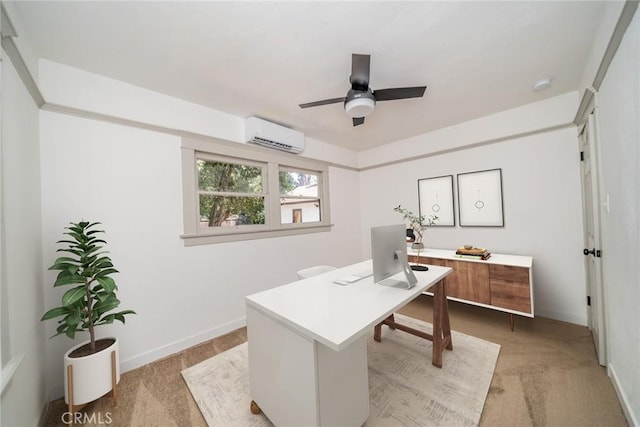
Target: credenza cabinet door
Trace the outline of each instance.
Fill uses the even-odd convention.
[[[485,264],[474,263],[470,262],[450,261],[446,260],[446,266],[450,267],[454,270],[447,278],[447,291],[448,295],[465,300],[473,301],[485,304],[490,304],[491,298],[490,292],[489,271],[489,266]]]
[[[479,304],[501,310],[518,312],[524,315],[533,315],[532,308],[532,300],[530,268],[525,267],[460,260],[426,257],[421,256],[419,262],[425,264],[444,266],[452,268],[452,273],[444,279],[446,287],[447,296],[466,302]],[[410,262],[416,262],[416,257],[410,255]]]
[[[436,258],[421,258],[421,261],[428,264],[449,267],[453,270],[451,274],[445,278],[446,294],[451,297],[486,304],[490,304],[491,300],[489,274],[489,265],[470,262],[438,259]]]
[[[490,265],[491,305],[499,307],[528,313],[531,312],[530,281],[528,268],[499,265]]]

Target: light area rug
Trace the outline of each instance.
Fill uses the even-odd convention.
[[[364,426],[478,426],[488,390],[490,386],[500,349],[500,345],[452,331],[453,351],[444,351],[442,370],[431,365],[432,342],[383,326],[382,343],[374,342],[372,335],[367,343],[370,400],[370,415]],[[246,342],[229,350],[182,371],[182,375],[192,395],[209,426],[273,426],[264,414],[255,415],[250,412],[249,378]],[[397,321],[431,333],[431,324],[396,314]]]

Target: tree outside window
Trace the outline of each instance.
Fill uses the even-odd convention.
[[[265,224],[264,166],[258,165],[253,165],[197,159],[200,222],[202,226],[213,227],[235,226],[257,224]]]

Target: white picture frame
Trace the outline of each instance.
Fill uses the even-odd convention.
[[[458,204],[459,214],[459,222],[461,227],[504,227],[504,217],[502,183],[502,173],[500,168],[487,170],[463,173],[457,175]]]
[[[418,186],[419,215],[423,215],[426,218],[435,215],[438,219],[433,226],[455,226],[454,202],[453,189],[453,175],[446,175],[437,177],[418,179]]]

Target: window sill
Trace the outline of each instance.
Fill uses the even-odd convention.
[[[184,246],[191,246],[220,243],[278,237],[315,233],[322,232],[326,232],[331,230],[332,224],[317,225],[294,227],[288,227],[275,230],[266,230],[239,232],[236,231],[227,233],[184,235],[179,236],[184,240]]]

